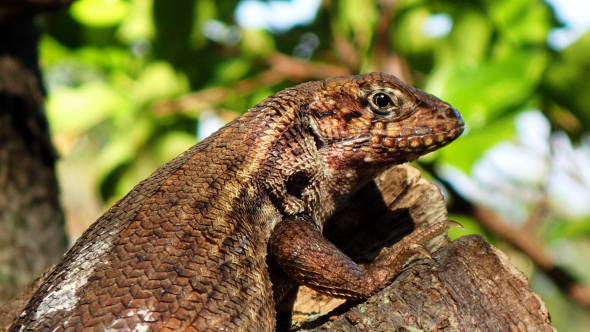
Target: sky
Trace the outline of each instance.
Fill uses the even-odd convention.
[[[554,7],[558,19],[567,26],[563,28],[554,30],[548,37],[549,44],[556,49],[561,49],[566,47],[581,37],[584,33],[590,29],[590,0],[544,0]]]
[[[245,28],[262,28],[273,31],[284,31],[298,24],[305,24],[313,21],[320,4],[322,0],[304,0],[276,1],[262,2],[264,1],[241,0],[235,12],[235,18],[239,25]]]

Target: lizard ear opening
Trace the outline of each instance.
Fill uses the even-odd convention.
[[[311,136],[313,137],[315,145],[316,145],[317,150],[320,150],[324,145],[324,144],[320,137],[316,134],[314,130],[311,130]]]
[[[310,134],[314,140],[315,146],[318,151],[325,146],[324,140],[323,140],[321,136],[318,132],[318,125],[316,121],[312,118],[310,121],[310,126],[311,130],[309,130]]]

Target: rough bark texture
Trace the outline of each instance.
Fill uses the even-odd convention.
[[[434,260],[415,262],[396,278],[393,284],[378,293],[365,302],[356,306],[344,314],[337,312],[328,315],[332,320],[316,328],[318,322],[299,331],[490,331],[555,331],[551,326],[549,314],[541,298],[530,289],[527,278],[510,263],[506,255],[486,242],[482,236],[473,235],[461,238],[446,246],[433,255]]]
[[[0,39],[0,304],[11,298],[31,280],[49,266],[59,260],[67,248],[67,240],[64,228],[64,218],[58,199],[59,194],[54,168],[56,158],[49,134],[43,106],[44,95],[37,61],[37,34],[32,17],[20,17],[8,20],[4,14],[9,10],[0,8]]]

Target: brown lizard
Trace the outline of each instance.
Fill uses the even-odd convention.
[[[446,230],[446,224],[418,229],[394,246],[383,251],[373,263],[360,267],[322,236],[323,225],[338,206],[354,198],[354,193],[389,166],[414,160],[451,142],[463,132],[464,123],[460,114],[448,104],[433,96],[405,84],[395,77],[384,73],[372,73],[364,75],[340,77],[302,84],[273,95],[159,169],[113,206],[90,227],[66,254],[34,296],[12,327],[12,331],[112,330],[133,331],[272,331],[275,323],[274,305],[285,293],[291,284],[289,277],[314,289],[335,296],[354,299],[366,298],[390,282],[409,257],[421,249],[420,245]],[[278,263],[279,271],[267,268]]]

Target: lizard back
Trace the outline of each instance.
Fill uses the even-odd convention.
[[[166,329],[177,330],[191,327],[198,330],[225,328],[263,330],[274,324],[274,303],[266,263],[266,245],[274,225],[281,220],[281,214],[272,204],[268,196],[261,193],[258,179],[271,173],[267,171],[270,147],[296,118],[294,105],[306,97],[301,88],[287,90],[269,98],[159,169],[113,206],[88,229],[68,252],[44,283],[26,308],[13,330],[57,331],[90,328],[97,330],[136,330],[140,331]]]
[[[322,237],[323,224],[340,204],[389,166],[413,160],[451,142],[463,132],[464,123],[459,113],[448,104],[385,73],[371,73],[302,84],[275,94],[159,169],[136,187],[95,222],[66,254],[34,296],[13,326],[11,331],[114,330],[130,331],[215,330],[268,331],[274,328],[274,304],[286,287],[274,294],[266,260],[269,247],[273,250],[272,256],[288,276],[296,281],[312,283],[329,294],[367,296],[395,275],[385,270],[390,261],[380,263],[380,281],[367,274]],[[351,271],[349,286],[337,288],[334,283],[347,279],[337,273],[325,280],[326,272]],[[310,270],[319,264],[320,272]]]

